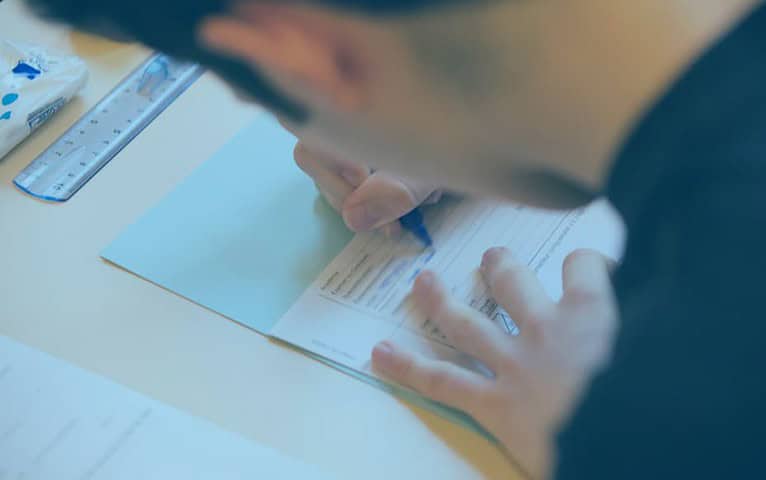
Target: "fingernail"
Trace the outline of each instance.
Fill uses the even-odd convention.
[[[373,204],[361,204],[353,207],[346,211],[344,216],[347,224],[352,230],[359,231],[368,231],[378,227],[385,221],[385,207]]]
[[[420,274],[417,278],[413,287],[412,296],[416,306],[425,313],[429,312],[435,302],[435,297],[436,293],[435,286],[437,282],[436,275],[429,271],[427,271]]]
[[[374,348],[372,352],[373,365],[377,368],[384,370],[390,370],[393,368],[394,360],[394,353],[393,346],[388,341],[384,341],[377,344]]]
[[[363,205],[358,205],[348,209],[344,213],[344,218],[348,226],[355,231],[366,231],[371,229],[371,225],[373,225],[374,221],[368,213],[367,208]]]
[[[416,285],[420,288],[424,288],[429,289],[433,287],[435,280],[435,276],[433,272],[429,271],[425,271],[418,276],[416,280]]]
[[[491,248],[485,252],[482,258],[481,267],[482,269],[486,269],[489,265],[498,261],[502,251],[500,247]]]

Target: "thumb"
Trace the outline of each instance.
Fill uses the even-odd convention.
[[[433,192],[433,188],[417,185],[380,172],[375,172],[370,176],[352,193],[348,196],[343,204],[342,213],[346,223],[353,231],[369,231],[393,222],[419,205]]]

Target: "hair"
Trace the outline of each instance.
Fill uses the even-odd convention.
[[[305,107],[284,96],[264,79],[254,67],[213,52],[199,45],[196,34],[197,25],[205,17],[225,13],[232,1],[226,0],[187,0],[183,1],[165,0],[143,1],[111,0],[27,0],[35,12],[50,20],[68,23],[79,29],[102,34],[123,36],[143,43],[150,47],[180,59],[190,60],[199,63],[221,75],[224,79],[243,90],[267,108],[296,122],[305,122],[310,114]],[[438,5],[456,2],[460,0],[307,0],[315,3],[376,17],[410,14]]]

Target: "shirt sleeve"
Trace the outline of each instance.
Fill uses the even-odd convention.
[[[763,474],[763,437],[766,432],[766,308],[766,203],[764,199],[766,177],[762,176],[704,188],[675,204],[667,203],[655,212],[657,229],[639,237],[642,251],[656,253],[625,260],[645,262],[652,273],[643,281],[637,281],[623,309],[622,324],[610,366],[596,377],[566,426],[558,435],[558,463],[554,473],[557,479],[753,478]]]

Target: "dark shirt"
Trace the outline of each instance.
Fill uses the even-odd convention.
[[[559,463],[556,472],[557,479],[766,478],[766,229],[766,8],[762,6],[702,56],[646,114],[626,143],[613,166],[606,193],[625,220],[629,236],[623,261],[613,279],[621,311],[620,327],[610,365],[598,374],[558,439]]]

